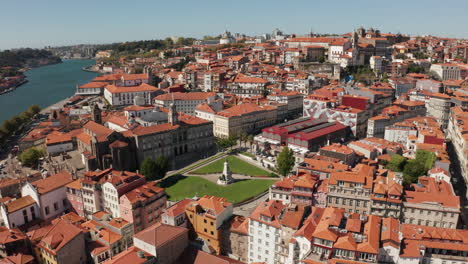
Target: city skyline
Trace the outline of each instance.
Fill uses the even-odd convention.
[[[184,1],[175,3],[156,3],[144,0],[137,5],[130,5],[122,1],[101,1],[97,3],[86,0],[79,3],[70,3],[64,4],[55,0],[50,0],[47,4],[34,2],[28,3],[28,8],[24,8],[24,3],[10,2],[1,4],[6,10],[11,10],[3,15],[2,21],[5,26],[0,29],[1,36],[0,50],[25,47],[40,48],[47,46],[56,46],[80,44],[97,44],[150,39],[161,39],[172,36],[179,36],[200,38],[206,35],[216,35],[226,30],[253,36],[271,32],[275,28],[279,28],[286,33],[304,34],[310,32],[343,34],[361,26],[378,28],[383,32],[388,32],[415,35],[432,35],[457,38],[468,38],[468,30],[465,25],[467,16],[464,10],[468,10],[468,2],[460,0],[453,0],[451,5],[438,6],[438,2],[431,0],[422,3],[407,2],[400,0],[393,1],[391,6],[367,0],[359,0],[352,3],[312,3],[308,1],[298,1],[292,5],[277,1],[238,1],[221,5],[212,1],[197,3]]]

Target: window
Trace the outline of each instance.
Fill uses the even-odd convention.
[[[49,208],[47,205],[45,208],[45,214],[48,215],[49,213]]]
[[[58,209],[58,203],[56,202],[52,205],[54,205],[54,210],[57,211]]]
[[[62,203],[63,201],[63,206],[66,207],[67,205],[67,201],[68,200],[64,199],[63,199]]]

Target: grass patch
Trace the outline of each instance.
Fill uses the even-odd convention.
[[[269,176],[270,174],[269,172],[239,159],[239,158],[232,156],[227,157],[229,165],[231,171],[235,174],[241,174],[251,176]],[[191,173],[198,174],[207,174],[222,173],[224,165],[225,157],[198,169]]]
[[[223,155],[222,151],[221,153],[218,153],[212,156],[200,161],[198,161],[186,167],[174,172],[171,174],[168,175],[170,176],[178,174],[182,174],[187,172],[195,168],[211,161],[217,158],[222,155]]]
[[[212,182],[197,176],[186,176],[178,175],[167,178],[162,183],[161,181],[160,186],[165,188],[169,200],[175,201],[196,196],[201,197],[204,195],[212,195],[226,198],[229,202],[236,203],[244,201],[261,193],[266,191],[275,181],[273,180],[244,180],[238,181],[227,186],[220,186]]]
[[[255,158],[255,155],[252,154],[247,152],[240,152],[240,154],[253,158]]]

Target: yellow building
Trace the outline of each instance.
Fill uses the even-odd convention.
[[[72,264],[81,264],[86,263],[86,252],[84,235],[81,229],[65,220],[57,219],[52,222],[52,224],[30,232],[28,234],[34,246],[34,250],[36,257],[40,263],[47,264],[59,264],[63,263]]]
[[[258,132],[261,129],[275,124],[277,119],[277,107],[266,105],[261,106],[253,103],[243,103],[224,110],[217,113],[214,118],[214,135],[217,137],[221,137],[226,138],[230,136],[236,136],[243,132],[248,133]]]
[[[221,229],[222,224],[232,216],[233,212],[233,205],[223,198],[205,195],[197,201],[190,203],[186,208],[186,213],[190,229],[195,233],[197,237],[202,239],[206,245],[208,245],[212,251],[218,254],[220,253]]]

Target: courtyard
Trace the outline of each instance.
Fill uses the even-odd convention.
[[[268,189],[276,180],[248,179],[239,180],[226,186],[222,186],[197,176],[190,176],[176,175],[164,179],[160,184],[160,186],[166,188],[166,192],[169,200],[176,201],[187,198],[191,198],[195,196],[200,197],[204,195],[212,195],[226,198],[229,202],[236,203],[244,201],[268,190]],[[225,162],[223,158],[221,162]]]
[[[265,170],[247,162],[240,159],[234,156],[228,156],[227,159],[230,169],[233,174],[238,174],[255,177],[262,176],[277,176]],[[192,174],[209,174],[222,173],[224,163],[226,159],[222,158],[216,161],[197,169],[190,172]]]

